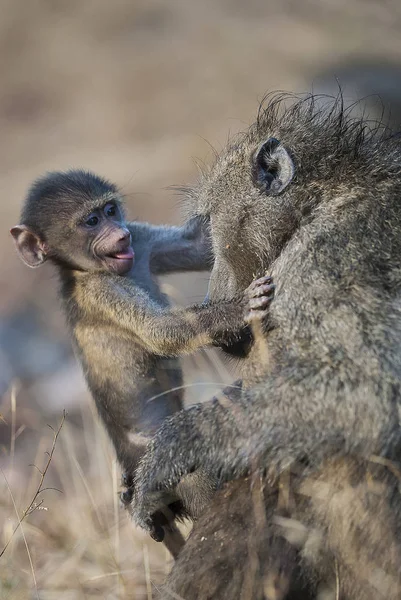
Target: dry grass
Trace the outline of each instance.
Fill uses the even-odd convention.
[[[6,599],[76,600],[96,598],[117,599],[134,598],[139,599],[158,598],[158,587],[170,568],[172,560],[163,545],[156,543],[133,525],[119,503],[120,470],[106,434],[99,422],[94,406],[88,395],[83,396],[79,410],[68,415],[62,427],[42,488],[47,488],[34,499],[33,510],[27,510],[40,485],[43,471],[49,459],[55,434],[62,418],[62,413],[46,420],[53,430],[46,426],[46,421],[37,413],[18,406],[18,395],[10,392],[4,398],[0,408],[10,442],[3,447],[0,477],[0,551],[9,543],[0,560],[0,597]],[[212,358],[203,351],[192,361],[186,360],[186,379],[190,401],[201,400],[210,396],[216,388],[216,383],[229,381],[233,377],[214,354]],[[26,510],[27,516],[18,528],[18,524]]]
[[[119,471],[104,431],[94,420],[90,406],[82,407],[83,429],[67,419],[60,434],[44,487],[53,486],[62,490],[44,489],[35,502],[40,505],[22,522],[0,560],[0,598],[24,599],[30,597],[46,600],[100,598],[116,599],[125,598],[151,598],[169,566],[171,560],[163,546],[152,542],[146,535],[134,528],[119,505]],[[45,452],[51,450],[53,433],[46,428],[36,447],[34,462],[38,469],[32,467],[30,476],[24,482],[24,469],[19,473],[13,462],[13,454],[9,455],[9,465],[0,476],[1,499],[0,512],[2,546],[7,543],[38,487],[42,475],[38,472],[49,459]]]

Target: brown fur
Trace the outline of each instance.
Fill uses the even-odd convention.
[[[182,373],[176,357],[209,344],[230,343],[240,339],[245,326],[244,316],[249,294],[240,294],[233,301],[182,308],[170,308],[167,297],[162,293],[154,275],[180,270],[204,270],[209,268],[211,251],[206,219],[194,218],[184,227],[157,227],[142,223],[129,223],[125,221],[120,195],[114,185],[91,173],[71,171],[66,173],[51,173],[34,183],[29,192],[22,211],[21,224],[11,230],[20,255],[29,266],[38,266],[48,259],[56,266],[60,280],[60,296],[75,348],[100,416],[114,445],[118,459],[124,471],[124,481],[129,489],[122,496],[126,503],[132,498],[133,478],[147,441],[164,419],[182,407]],[[163,537],[175,526],[163,519],[164,532],[159,522],[158,536]],[[182,491],[195,507],[197,500],[187,487]],[[135,254],[133,266],[131,258],[120,260],[118,256],[131,256],[132,247]],[[168,544],[174,553],[182,541],[181,537],[178,544]]]

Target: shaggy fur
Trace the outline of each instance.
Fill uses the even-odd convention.
[[[244,134],[234,139],[189,195],[194,214],[210,216],[215,261],[208,293],[212,301],[228,300],[268,269],[276,284],[276,293],[266,321],[262,341],[264,361],[254,348],[247,359],[242,400],[229,405],[215,401],[180,412],[167,420],[156,434],[141,463],[137,480],[138,492],[132,508],[138,523],[145,525],[154,505],[154,496],[173,489],[185,474],[204,468],[220,483],[260,471],[273,490],[281,473],[297,468],[293,501],[287,505],[287,517],[300,523],[308,532],[299,548],[301,565],[313,596],[315,584],[325,581],[335,596],[354,600],[401,597],[401,502],[398,477],[391,468],[400,457],[401,357],[401,150],[398,139],[384,128],[350,116],[337,97],[326,110],[312,95],[298,100],[280,95],[267,100],[253,126]],[[232,520],[219,492],[196,526],[192,539],[205,538],[205,563],[197,563],[197,547],[190,540],[166,587],[185,598],[265,598],[263,569],[256,569],[252,592],[241,597],[241,582],[228,596],[223,589],[211,591],[219,548],[211,525],[218,513],[224,535],[226,581],[232,581],[237,570],[243,569],[242,527]],[[277,139],[296,169],[294,177],[278,195],[262,187],[257,165],[266,140]],[[245,513],[253,508],[243,485],[241,494],[232,493],[232,504]],[[277,180],[283,166],[273,154],[266,171],[266,181]],[[263,539],[271,539],[266,525],[266,538],[258,536],[258,553],[263,556]],[[264,506],[269,520],[275,514],[268,499]],[[250,527],[250,536],[263,526],[263,520]]]

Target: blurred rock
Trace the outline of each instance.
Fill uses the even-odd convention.
[[[50,337],[49,332],[38,319],[37,312],[29,306],[24,309],[10,315],[8,319],[3,317],[0,321],[0,396],[6,391],[13,379],[24,380],[34,379],[52,373],[61,367],[71,353],[71,348],[67,343],[63,343]]]
[[[83,399],[88,402],[90,397],[81,369],[77,362],[74,358],[70,358],[60,366],[54,373],[45,375],[36,380],[34,384],[30,387],[29,392],[34,395],[37,403],[43,413],[49,415],[53,414],[60,415],[64,409],[69,412],[77,410],[82,405]]]
[[[336,96],[341,88],[346,106],[350,106],[358,100],[362,100],[355,108],[356,114],[364,111],[366,115],[375,120],[382,120],[396,129],[401,128],[401,64],[382,61],[355,60],[341,65],[332,67],[327,71],[317,76],[314,83],[314,92]]]

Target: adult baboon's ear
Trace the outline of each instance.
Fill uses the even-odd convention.
[[[41,265],[46,260],[48,251],[47,246],[40,238],[40,237],[33,232],[25,225],[18,225],[10,229],[11,236],[13,236],[16,247],[22,259],[26,265],[33,268]]]
[[[280,141],[275,138],[270,138],[263,143],[257,151],[254,158],[254,170],[253,175],[255,184],[263,190],[267,195],[277,195],[281,193],[293,179],[295,168],[292,160],[289,154]]]

